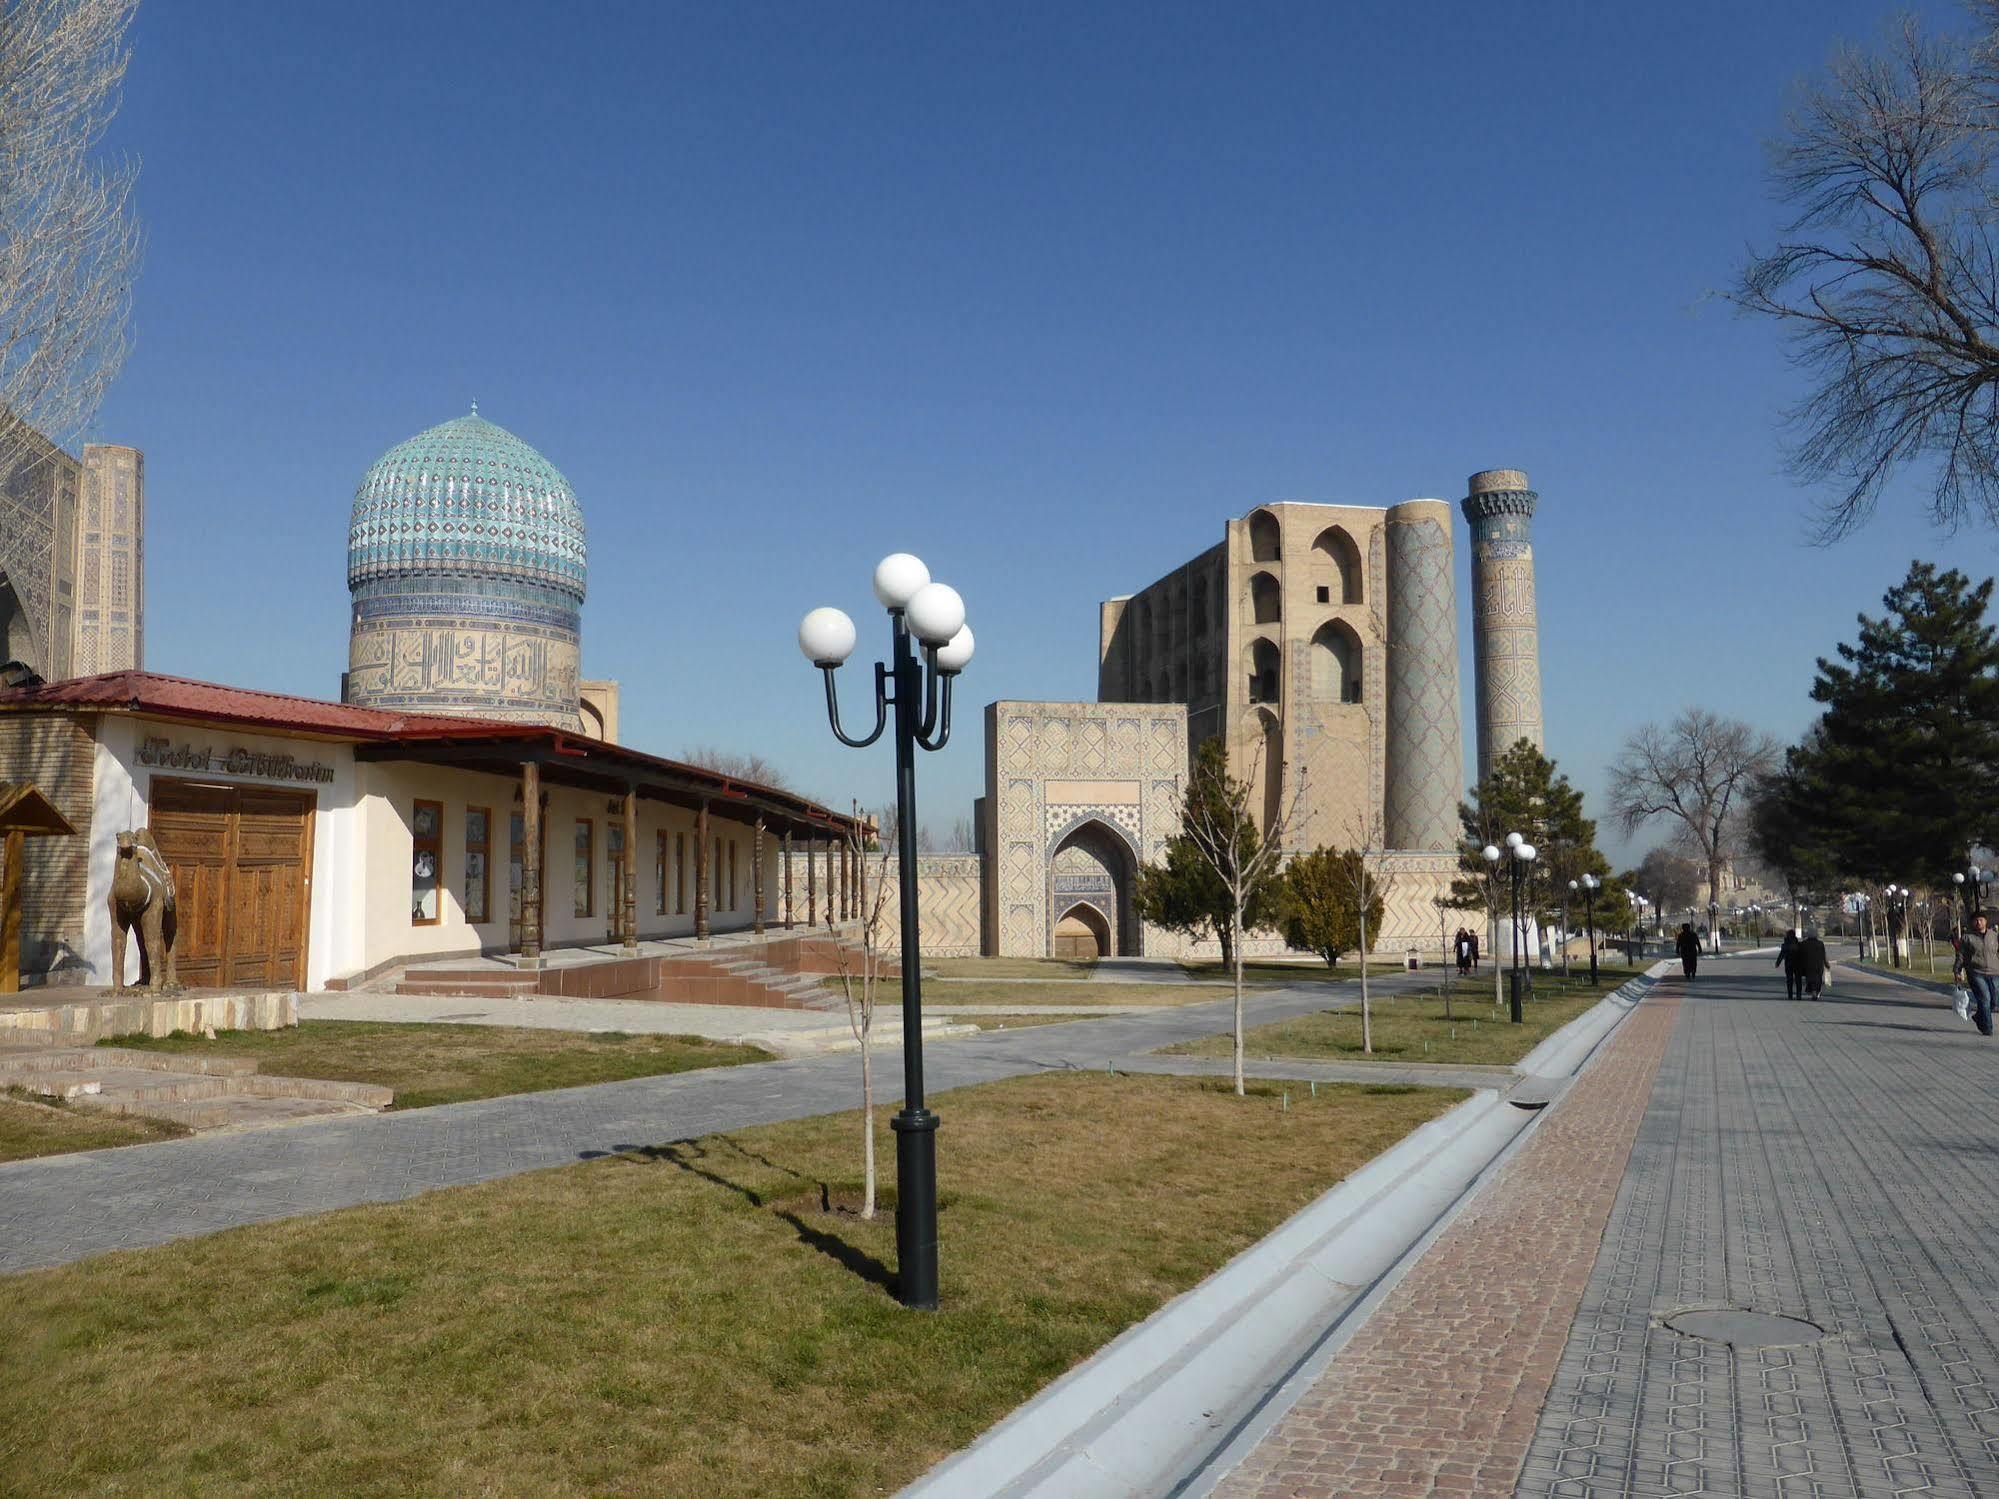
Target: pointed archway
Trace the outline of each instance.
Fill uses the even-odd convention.
[[[1049,952],[1055,957],[1058,936],[1079,944],[1083,934],[1074,924],[1064,931],[1064,921],[1084,923],[1101,941],[1099,956],[1136,955],[1141,945],[1131,903],[1138,857],[1126,834],[1101,818],[1083,817],[1066,829],[1052,842],[1048,868]],[[1085,908],[1096,915],[1095,925],[1080,911]]]

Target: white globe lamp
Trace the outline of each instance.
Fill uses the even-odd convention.
[[[911,631],[922,644],[935,648],[946,646],[965,626],[965,606],[958,592],[946,584],[931,582],[917,590],[905,605],[905,617]]]
[[[883,558],[874,571],[873,589],[878,600],[886,608],[892,610],[906,608],[914,596],[931,581],[927,566],[918,558],[908,553],[896,553]]]
[[[954,675],[961,672],[970,662],[974,653],[974,636],[969,626],[964,626],[943,646],[937,650],[935,658],[938,670],[947,675]]]
[[[857,640],[856,627],[849,616],[837,608],[821,607],[812,610],[803,618],[797,634],[801,652],[817,667],[836,667],[843,663],[853,651]]]

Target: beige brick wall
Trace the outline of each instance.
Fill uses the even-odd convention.
[[[88,856],[94,782],[94,719],[58,714],[0,714],[0,781],[34,783],[77,828],[78,837],[28,838],[23,871],[22,970],[27,982],[81,982],[86,973],[81,966],[88,874]]]

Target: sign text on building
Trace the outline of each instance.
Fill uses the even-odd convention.
[[[190,744],[175,746],[165,737],[155,737],[144,740],[137,753],[138,763],[149,767],[213,772],[283,781],[329,784],[334,778],[333,766],[321,762],[300,761],[288,753],[263,753],[236,747],[219,756],[212,748],[197,748]]]

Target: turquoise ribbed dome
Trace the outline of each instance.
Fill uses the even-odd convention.
[[[349,537],[349,589],[378,580],[464,578],[525,583],[551,589],[582,603],[586,584],[586,542],[583,515],[564,476],[535,449],[505,429],[478,416],[475,405],[472,414],[439,424],[394,446],[369,469],[354,497]]]

